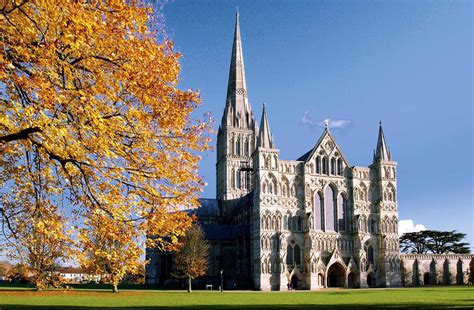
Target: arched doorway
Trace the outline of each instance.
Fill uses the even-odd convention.
[[[322,273],[319,273],[318,275],[318,279],[319,287],[324,287],[324,277]]]
[[[354,272],[350,272],[348,276],[348,287],[351,288],[355,288],[357,287],[357,283],[356,276]]]
[[[375,277],[371,272],[369,275],[368,273],[367,280],[367,285],[370,287],[375,287],[376,285],[376,281]]]
[[[330,287],[344,287],[345,277],[345,271],[343,267],[340,263],[335,263],[329,268],[328,272],[327,281],[327,286]]]
[[[428,285],[432,284],[431,277],[430,273],[429,272],[425,272],[427,273],[424,273],[423,280],[424,285]]]
[[[291,285],[291,289],[297,289],[298,287],[298,277],[295,275],[294,274],[291,278],[291,282],[290,280]]]

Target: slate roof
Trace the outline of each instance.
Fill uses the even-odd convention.
[[[240,236],[244,235],[244,227],[241,225],[236,225],[214,224],[203,224],[202,227],[208,240],[234,240]]]
[[[199,217],[218,217],[220,214],[219,210],[218,201],[215,199],[201,198],[200,200],[199,198],[200,206],[197,208],[189,211],[195,214]]]
[[[310,149],[310,150],[303,155],[296,160],[298,161],[306,161],[311,154],[313,150],[313,148]]]

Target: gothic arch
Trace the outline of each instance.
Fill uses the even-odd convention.
[[[283,175],[281,178],[281,196],[287,197],[290,196],[290,183],[287,177]]]
[[[272,158],[273,156],[272,161],[272,169],[276,169],[278,164],[278,160],[277,155],[273,155]]]
[[[337,214],[337,202],[338,188],[334,183],[330,182],[323,187],[323,193],[324,209],[323,207],[324,213],[324,224],[323,231],[337,231],[337,226],[336,222]]]
[[[343,174],[344,167],[343,160],[340,158],[338,158],[337,161],[337,175],[338,175],[342,176]]]
[[[397,216],[393,215],[395,216],[392,216],[392,231],[393,233],[397,233],[398,231],[398,220]]]
[[[460,285],[464,284],[464,277],[463,262],[461,258],[459,258],[456,264],[456,284]]]
[[[385,201],[394,202],[396,201],[396,190],[393,184],[389,182],[387,186],[385,187],[383,195]]]
[[[296,192],[296,186],[294,182],[291,186],[290,192],[292,193],[290,194],[292,197],[296,197],[297,193]]]
[[[450,262],[448,258],[446,258],[443,264],[443,281],[445,285],[450,285],[452,280],[452,277],[450,269]]]
[[[278,194],[277,190],[278,186],[277,187],[278,183],[276,177],[272,174],[274,173],[268,172],[270,173],[265,174],[261,177],[262,189],[266,189],[265,191],[261,190],[265,193],[267,193],[271,195],[276,195]]]
[[[321,172],[321,157],[318,155],[316,158],[315,162],[316,166],[316,174],[320,174]]]
[[[328,175],[329,173],[329,161],[328,156],[323,156],[322,161],[322,174]]]
[[[327,282],[327,287],[344,287],[346,286],[345,282],[346,278],[346,269],[343,263],[343,262],[336,261],[327,267],[327,277],[326,284]]]
[[[364,201],[368,201],[368,190],[366,185],[362,182],[360,183],[359,200]]]
[[[331,157],[330,162],[330,173],[331,175],[335,175],[337,174],[336,167],[336,159],[335,157]]]
[[[280,211],[277,210],[276,215],[276,223],[275,230],[280,231],[282,227],[281,226],[282,220],[282,216],[280,212]]]
[[[364,243],[364,247],[365,255],[367,259],[367,266],[374,265],[376,260],[375,257],[375,252],[374,247],[370,239]]]

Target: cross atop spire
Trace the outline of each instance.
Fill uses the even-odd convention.
[[[382,122],[380,120],[379,125],[379,129],[377,145],[374,155],[374,162],[385,161],[391,161],[391,156],[389,151],[386,145],[384,134],[382,126]]]
[[[260,129],[257,141],[257,147],[267,148],[272,149],[270,148],[274,148],[273,139],[271,134],[270,131],[266,114],[266,109],[265,104],[264,102],[263,107],[262,116],[260,125]]]
[[[239,112],[243,115],[251,110],[248,102],[244,63],[239,22],[239,13],[237,9],[236,15],[235,28],[232,52],[231,61],[229,72],[229,76],[227,94],[227,104],[232,106],[234,113],[238,114]]]

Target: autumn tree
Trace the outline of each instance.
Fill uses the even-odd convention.
[[[5,277],[6,277],[9,271],[13,266],[7,261],[0,261],[0,278]]]
[[[178,278],[184,278],[188,280],[188,292],[192,292],[192,280],[200,276],[205,275],[208,265],[207,255],[208,256],[209,245],[205,237],[203,229],[198,225],[193,225],[187,232],[185,237],[183,239],[182,247],[174,254],[173,259],[174,270],[173,275]]]
[[[118,292],[118,285],[123,279],[125,275],[137,275],[142,271],[145,262],[142,258],[143,250],[143,241],[139,230],[133,222],[129,221],[116,221],[108,216],[109,215],[100,209],[96,209],[92,213],[87,215],[84,227],[80,229],[79,240],[79,245],[81,249],[79,253],[79,259],[83,267],[91,273],[101,275],[107,275],[110,279],[112,286],[114,292]],[[171,225],[181,226],[178,229],[185,229],[190,226],[190,222],[186,213],[182,212],[177,212],[172,215],[173,219]]]
[[[191,208],[197,205],[197,193],[203,185],[197,173],[198,152],[208,148],[206,133],[209,127],[207,120],[197,121],[190,116],[200,102],[199,94],[191,90],[181,90],[177,87],[180,68],[178,62],[180,55],[173,51],[173,43],[164,37],[152,5],[144,1],[122,1],[5,0],[0,3],[1,24],[0,46],[0,215],[5,228],[4,238],[13,251],[19,252],[15,247],[35,244],[39,240],[48,241],[51,247],[57,247],[65,240],[64,213],[60,206],[68,206],[68,217],[80,226],[100,212],[103,222],[103,231],[127,228],[135,233],[130,237],[135,243],[137,235],[166,236],[146,239],[150,246],[175,247],[187,227],[173,215],[178,208]],[[42,165],[26,177],[28,156]],[[37,234],[28,234],[29,226],[17,223],[27,223],[30,214],[35,214],[30,225],[37,230]],[[36,199],[38,185],[42,196]]]
[[[8,253],[10,257],[24,264],[28,269],[29,279],[37,289],[41,290],[54,282],[54,270],[58,262],[63,261],[69,257],[72,241],[67,234],[65,226],[67,222],[64,212],[60,205],[53,202],[53,196],[62,192],[61,185],[56,175],[50,171],[42,171],[44,162],[37,152],[37,147],[24,152],[22,165],[15,167],[16,175],[8,184],[8,191],[2,193],[3,203],[2,214],[4,219],[7,219],[7,229],[5,230],[6,244],[13,250]]]
[[[30,277],[29,268],[23,264],[16,264],[16,265],[10,268],[6,274],[7,279],[8,279],[13,282],[22,283],[27,283]]]
[[[138,268],[141,264],[141,259],[142,249],[139,243],[136,227],[132,223],[123,221],[115,222],[106,214],[101,209],[96,209],[94,213],[85,222],[86,226],[80,230],[79,238],[82,250],[80,256],[81,265],[90,273],[95,274],[105,274],[110,276],[110,280],[113,287],[113,292],[118,292],[118,285],[126,273],[134,273],[138,272]]]
[[[400,243],[401,251],[405,253],[415,253],[419,254],[428,253],[438,254],[453,253],[469,253],[469,243],[463,242],[461,241],[465,238],[466,234],[457,232],[455,230],[451,231],[424,230],[419,232],[412,232],[403,234],[400,238]]]

